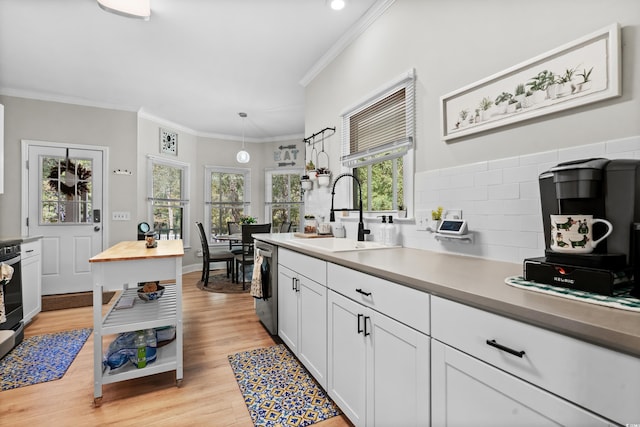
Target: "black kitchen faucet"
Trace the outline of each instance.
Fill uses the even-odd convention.
[[[359,221],[358,226],[357,241],[364,241],[364,234],[370,234],[370,230],[364,228],[363,217],[362,199],[361,186],[360,182],[355,175],[348,173],[343,173],[337,177],[334,181],[331,193],[332,197],[331,202],[330,218],[330,222],[335,222],[335,211],[359,211]],[[340,208],[342,209],[334,209],[334,203],[335,187],[338,181],[345,176],[352,177],[358,185],[359,199],[359,209]]]

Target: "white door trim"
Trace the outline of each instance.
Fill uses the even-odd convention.
[[[65,148],[101,151],[104,163],[102,180],[103,186],[102,217],[102,223],[101,225],[103,233],[102,244],[102,250],[106,249],[106,244],[109,240],[110,209],[109,206],[109,182],[108,178],[109,174],[109,147],[91,145],[63,143],[37,140],[27,140],[23,139],[21,142],[21,169],[22,173],[21,184],[21,236],[29,236],[29,228],[27,225],[27,219],[29,214],[28,173],[27,163],[29,156],[29,146],[40,146],[56,148]]]

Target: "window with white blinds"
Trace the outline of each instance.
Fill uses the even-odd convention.
[[[363,208],[368,211],[388,211],[411,210],[413,203],[412,196],[413,152],[415,121],[415,72],[410,70],[358,104],[342,113],[342,153],[341,160],[343,167],[350,168],[362,185]]]
[[[345,167],[359,167],[385,160],[405,155],[413,145],[415,121],[414,71],[410,71],[383,91],[376,94],[357,106],[343,114],[343,143],[342,162]]]

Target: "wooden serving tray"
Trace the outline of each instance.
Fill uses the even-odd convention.
[[[294,232],[294,237],[303,238],[324,238],[335,237],[331,234],[327,234],[307,233],[302,233],[296,232],[295,234]]]

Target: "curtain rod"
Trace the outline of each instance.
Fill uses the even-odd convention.
[[[303,139],[303,142],[310,144],[310,141],[314,139],[317,136],[321,134],[323,134],[327,131],[333,131],[334,134],[336,130],[336,128],[334,127],[328,127],[326,128],[325,128],[320,131],[313,134],[309,137]],[[333,134],[329,135],[330,136]]]

